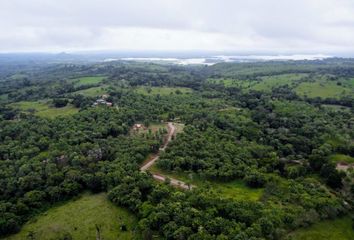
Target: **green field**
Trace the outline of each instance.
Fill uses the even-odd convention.
[[[297,81],[306,76],[306,74],[280,74],[282,75],[278,75],[261,77],[262,81],[258,83],[251,87],[251,89],[261,91],[270,91],[273,89],[271,88],[287,85],[291,86],[292,84],[295,85]]]
[[[147,95],[158,95],[158,94],[162,96],[162,95],[179,94],[177,93],[184,94],[191,93],[193,89],[181,87],[146,87],[142,86],[137,88],[136,87],[136,92],[140,94]]]
[[[259,189],[255,189],[247,187],[245,183],[241,180],[236,180],[228,182],[208,181],[198,178],[195,174],[177,173],[171,173],[164,171],[160,169],[154,164],[149,170],[153,173],[159,173],[165,176],[178,179],[196,186],[204,188],[209,188],[216,192],[219,195],[225,198],[229,198],[237,200],[245,200],[258,201],[261,197],[263,193],[264,189],[260,188]]]
[[[73,106],[68,104],[67,106],[61,108],[57,108],[50,106],[50,101],[48,100],[42,100],[38,101],[33,101],[35,102],[25,101],[17,102],[10,105],[12,106],[21,110],[21,111],[28,112],[32,112],[36,115],[42,117],[50,118],[54,118],[60,116],[66,116],[71,115],[77,113],[79,109],[78,109]]]
[[[91,77],[84,77],[76,79],[74,79],[72,80],[74,84],[77,88],[79,86],[86,85],[97,84],[103,81],[106,78],[103,76],[93,76]]]
[[[5,239],[12,240],[35,239],[47,240],[52,239],[73,239],[77,240],[92,239],[96,239],[96,226],[100,227],[101,239],[118,239],[122,240],[133,239],[139,239],[139,234],[133,229],[137,226],[136,218],[126,210],[118,207],[112,204],[104,193],[92,195],[87,193],[77,199],[60,206],[51,208],[46,212],[38,216],[25,224],[19,233],[11,236]],[[127,226],[127,231],[121,231],[119,227],[123,224]],[[28,238],[31,234],[35,238]]]
[[[300,229],[289,234],[289,239],[294,240],[354,240],[354,231],[352,227],[352,220],[348,217],[344,217],[334,220],[328,220],[317,223],[308,228]]]
[[[335,98],[339,98],[345,95],[352,95],[354,91],[350,88],[343,86],[337,85],[337,83],[333,81],[317,81],[315,82],[304,82],[300,84],[297,88],[295,88],[296,93],[300,95],[301,96],[305,96],[305,95],[311,98],[319,97],[324,98],[329,98],[327,97]]]
[[[337,105],[331,104],[333,105],[327,104],[322,104],[321,106],[329,110],[336,111],[343,111],[350,112],[350,108],[345,106]]]
[[[256,81],[248,80],[229,79],[227,78],[209,78],[208,81],[209,83],[225,85],[223,86],[228,87],[238,87],[242,89],[247,89],[258,83]]]
[[[334,154],[329,157],[329,159],[330,161],[335,163],[342,162],[347,163],[349,164],[354,163],[354,158],[348,155],[340,154]]]
[[[308,74],[304,74],[300,73],[301,74],[284,74],[269,76],[260,77],[256,79],[250,80],[227,79],[225,78],[208,79],[208,83],[220,84],[224,85],[226,87],[238,87],[242,89],[248,90],[253,89],[251,90],[264,91],[270,91],[275,87],[287,85],[291,86],[292,85],[296,85],[296,82],[306,76]]]
[[[82,90],[77,91],[72,93],[73,94],[79,94],[90,97],[95,97],[100,96],[107,93],[107,91],[106,86],[100,86],[98,87],[94,87]]]
[[[255,189],[247,187],[245,183],[243,181],[239,180],[235,180],[233,181],[224,183],[222,182],[209,182],[210,185],[212,189],[221,194],[223,197],[230,198],[237,200],[248,200],[255,201],[259,200],[263,193],[263,188]]]

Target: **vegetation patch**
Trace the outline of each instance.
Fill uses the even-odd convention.
[[[8,94],[4,94],[0,95],[0,101],[4,101],[8,100]]]
[[[196,174],[190,173],[191,174],[184,173],[170,172],[163,170],[159,168],[155,165],[154,165],[149,169],[152,173],[161,174],[168,177],[177,179],[185,182],[189,184],[197,186],[199,188],[206,188],[211,189],[224,198],[228,198],[236,200],[243,200],[258,201],[261,197],[264,191],[264,188],[251,188],[246,185],[244,181],[240,180],[235,180],[227,182],[215,181],[210,181],[203,179],[199,178]]]
[[[143,124],[135,124],[131,130],[131,133],[136,135],[143,134],[154,134],[160,131],[167,131],[167,124],[165,123],[150,123],[152,124],[148,124],[148,126],[147,126]]]
[[[76,79],[73,79],[73,84],[74,82],[75,87],[86,85],[98,84],[102,82],[105,78],[104,76],[94,76],[90,77],[84,77]]]
[[[112,204],[104,193],[92,195],[87,193],[76,200],[70,201],[62,206],[54,207],[25,224],[19,233],[6,238],[10,240],[35,239],[96,239],[99,230],[100,239],[132,239],[138,235],[135,229],[137,222],[135,217],[126,210]],[[121,229],[126,227],[126,230],[122,231]]]
[[[80,94],[84,96],[91,97],[95,97],[100,96],[107,93],[107,90],[105,86],[100,86],[98,87],[94,87],[77,91],[72,93],[73,94]]]
[[[318,97],[325,98],[335,98],[339,99],[345,95],[352,95],[353,93],[351,89],[342,86],[337,84],[335,81],[327,81],[323,82],[321,81],[318,81],[314,82],[304,82],[302,83],[295,89],[296,93],[302,96],[306,96],[312,98]]]
[[[56,108],[51,106],[49,100],[42,100],[38,101],[34,101],[34,102],[29,101],[25,101],[17,102],[10,105],[22,111],[35,114],[36,115],[42,117],[50,118],[54,118],[60,116],[68,116],[76,113],[80,110],[74,107],[75,106],[70,105],[64,106],[66,107]]]
[[[316,223],[310,227],[302,229],[295,231],[289,235],[291,240],[317,240],[321,239],[332,240],[350,240],[354,239],[354,231],[352,227],[352,219],[348,216],[346,217],[340,218],[333,220],[329,220],[323,221]]]
[[[216,84],[220,84],[225,86],[226,87],[237,87],[243,89],[247,89],[256,84],[257,84],[257,82],[253,80],[252,81],[235,79],[227,78],[209,78],[208,81],[208,83]]]
[[[331,162],[338,163],[345,163],[349,164],[354,163],[354,158],[348,155],[340,154],[334,154],[329,157],[329,158]]]
[[[165,95],[177,94],[178,95],[190,93],[192,92],[192,89],[188,88],[180,87],[149,87],[141,86],[136,89],[136,92],[140,94],[147,95],[158,95],[158,94],[162,96]]]
[[[282,75],[278,75],[261,77],[262,81],[258,83],[251,87],[251,89],[261,91],[270,91],[273,89],[272,88],[281,86],[286,85],[290,85],[288,86],[294,85],[297,83],[296,82],[306,76],[306,74],[280,74]]]
[[[245,182],[244,182],[240,180],[234,180],[230,182],[209,182],[205,184],[210,184],[211,188],[215,190],[215,191],[223,196],[223,197],[238,200],[243,200],[258,201],[261,197],[263,193],[264,189],[262,188],[251,188],[247,186],[246,186]]]

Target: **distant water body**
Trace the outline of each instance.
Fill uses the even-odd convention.
[[[163,58],[151,57],[153,58],[145,57],[135,57],[113,58],[108,58],[104,60],[104,62],[115,61],[119,60],[130,61],[152,62],[159,63],[165,63],[183,65],[212,65],[217,63],[226,62],[245,62],[268,61],[277,61],[300,60],[322,60],[333,56],[319,54],[313,55],[303,55],[297,54],[295,55],[259,55],[237,56],[232,56],[222,55],[206,57],[194,58]]]

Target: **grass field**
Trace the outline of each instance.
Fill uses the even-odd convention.
[[[96,239],[96,226],[99,226],[102,239],[118,239],[122,240],[135,239],[140,239],[138,233],[134,233],[134,229],[137,224],[137,220],[132,214],[125,210],[114,205],[109,201],[104,193],[92,195],[87,193],[80,197],[79,199],[70,201],[63,205],[53,208],[33,219],[25,225],[19,233],[5,239],[12,240],[35,239],[47,240],[52,239],[73,239],[77,240]],[[127,231],[121,231],[119,227],[123,224],[127,226]],[[27,238],[31,233],[35,238]]]
[[[242,89],[248,90],[253,89],[251,90],[266,91],[271,91],[273,87],[282,86],[288,84],[289,86],[291,85],[295,85],[297,81],[306,76],[308,74],[303,74],[299,73],[301,74],[283,74],[270,76],[266,76],[259,78],[261,79],[247,80],[229,79],[225,78],[213,79],[208,79],[208,82],[217,84],[221,84],[225,86],[226,87],[238,87]]]
[[[354,163],[354,158],[350,156],[342,154],[334,154],[329,157],[329,159],[330,161],[335,163],[342,162],[347,163],[349,164]]]
[[[297,88],[295,88],[296,93],[300,95],[301,96],[305,96],[305,95],[311,98],[319,97],[324,98],[330,97],[333,98],[339,98],[345,95],[352,95],[353,93],[352,89],[347,87],[337,85],[336,82],[332,81],[318,81],[314,82],[304,82],[300,84]]]
[[[162,96],[164,95],[177,94],[178,92],[181,94],[191,93],[192,91],[193,90],[189,88],[177,87],[142,87],[144,86],[136,88],[136,92],[140,94],[147,95],[156,95],[158,94]]]
[[[208,181],[201,179],[194,175],[190,175],[182,173],[171,173],[164,171],[160,170],[155,164],[148,170],[154,173],[161,173],[166,176],[187,182],[198,187],[210,188],[221,196],[225,198],[229,198],[237,200],[245,200],[258,201],[261,197],[263,193],[264,189],[260,188],[259,189],[255,189],[247,187],[243,181],[239,180],[235,180],[230,182],[226,182]]]
[[[211,182],[209,183],[212,188],[223,196],[227,198],[231,198],[237,200],[248,200],[255,201],[259,200],[263,193],[263,188],[255,189],[247,187],[245,183],[243,181],[239,180],[235,180],[230,182],[225,183],[221,182]]]
[[[71,105],[67,105],[67,106],[61,108],[57,108],[50,106],[50,101],[46,100],[39,100],[41,101],[36,101],[32,102],[28,101],[24,101],[11,104],[11,106],[12,106],[21,110],[21,111],[28,112],[32,112],[36,115],[42,117],[50,118],[54,118],[60,116],[66,116],[74,114],[78,112],[78,109]]]
[[[226,87],[238,87],[242,89],[247,89],[253,86],[258,83],[255,81],[247,80],[243,80],[224,78],[211,78],[207,80],[210,83],[217,84],[221,84],[225,86]]]
[[[343,106],[339,105],[337,105],[331,104],[333,105],[327,104],[322,104],[321,106],[329,110],[336,111],[343,111],[350,112],[350,107]]]
[[[328,220],[317,223],[308,228],[302,229],[295,231],[289,235],[291,240],[354,240],[354,231],[352,227],[352,222],[350,217],[344,217],[334,220]]]
[[[296,81],[297,81],[307,75],[305,74],[280,74],[282,75],[267,76],[260,78],[263,80],[259,83],[258,83],[251,87],[251,89],[261,91],[270,91],[273,89],[271,88],[287,85],[291,86],[293,83],[295,86]]]
[[[103,76],[94,76],[92,77],[84,77],[76,79],[73,79],[74,84],[76,87],[84,85],[97,84],[103,81],[106,78]]]
[[[100,96],[107,93],[107,91],[106,86],[100,86],[98,87],[94,87],[82,90],[77,91],[72,93],[73,94],[79,94],[90,97],[95,97]]]

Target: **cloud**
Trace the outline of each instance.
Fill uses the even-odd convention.
[[[354,3],[350,0],[251,0],[247,1],[235,0],[127,0],[60,0],[2,0],[0,4],[0,51],[4,52],[15,51],[64,51],[108,49],[117,50],[196,50],[246,52],[301,53],[334,53],[354,52]]]

